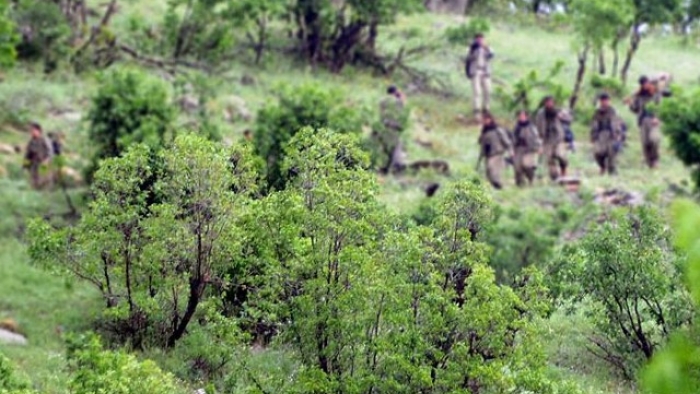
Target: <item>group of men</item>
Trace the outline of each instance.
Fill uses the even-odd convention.
[[[476,120],[482,124],[482,131],[478,141],[481,149],[478,167],[483,158],[486,162],[486,175],[490,183],[497,189],[503,188],[502,174],[507,162],[513,163],[516,185],[521,186],[533,183],[541,155],[547,165],[550,178],[555,181],[566,175],[568,166],[567,151],[571,148],[573,136],[569,127],[571,116],[566,110],[560,110],[552,96],[545,97],[532,122],[527,111],[519,111],[512,133],[499,126],[489,111],[490,104],[491,72],[490,62],[494,55],[485,43],[483,34],[477,34],[469,50],[465,66],[467,77],[472,81],[473,95],[473,106]],[[617,156],[626,137],[626,126],[611,104],[609,94],[602,93],[591,123],[590,134],[594,157],[602,174],[617,174]],[[658,165],[661,136],[658,118],[654,115],[650,104],[659,102],[661,95],[669,92],[659,88],[658,82],[644,76],[639,79],[640,87],[634,96],[624,101],[636,115],[641,134],[642,147],[646,164],[652,169]],[[667,83],[669,76],[665,75],[662,82]]]
[[[30,174],[31,184],[34,189],[39,189],[53,182],[54,176],[52,169],[52,163],[55,158],[61,155],[62,144],[57,134],[51,133],[47,136],[44,135],[42,128],[38,123],[31,123],[29,126],[31,136],[26,148],[25,153],[24,168],[28,170]]]

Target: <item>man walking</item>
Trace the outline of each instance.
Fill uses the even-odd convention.
[[[497,189],[502,189],[501,174],[505,167],[505,154],[512,155],[512,143],[506,131],[499,127],[491,114],[485,111],[482,115],[482,131],[478,141],[481,149],[479,163],[482,159],[486,159],[486,172],[487,178],[493,187]]]
[[[31,138],[26,148],[24,167],[30,171],[31,184],[34,189],[39,189],[43,184],[41,174],[41,170],[48,171],[48,166],[52,156],[52,148],[50,144],[44,136],[41,126],[36,123],[31,123],[30,128]]]
[[[594,153],[595,159],[600,169],[601,176],[606,173],[612,175],[617,173],[616,160],[617,156],[616,143],[620,141],[622,132],[621,127],[621,122],[615,110],[610,103],[610,96],[606,93],[602,93],[599,98],[600,102],[599,108],[595,112],[591,127],[591,141],[594,146]]]
[[[473,92],[473,109],[477,122],[481,122],[480,118],[482,111],[490,111],[491,75],[491,69],[490,62],[494,55],[484,41],[484,37],[482,33],[478,33],[470,47],[466,62],[465,69],[467,77],[471,80]]]
[[[525,186],[525,182],[532,186],[537,168],[538,154],[541,149],[542,145],[538,130],[530,120],[527,111],[521,110],[518,114],[518,118],[513,132],[515,181],[517,186],[521,187]]]
[[[552,96],[547,96],[543,101],[542,107],[538,112],[535,119],[535,125],[543,140],[544,148],[543,152],[547,163],[550,177],[553,182],[560,177],[566,176],[568,164],[567,155],[567,145],[565,132],[561,122],[559,111]]]
[[[659,158],[659,147],[661,139],[661,134],[659,128],[659,121],[651,109],[651,105],[659,103],[661,93],[647,76],[642,76],[639,80],[640,88],[633,96],[629,106],[631,111],[637,114],[637,119],[644,158],[646,163],[649,168],[656,168]]]
[[[401,167],[403,148],[401,141],[401,136],[407,125],[408,121],[408,112],[405,106],[405,98],[403,94],[397,87],[392,85],[387,90],[387,95],[380,103],[380,123],[374,133],[375,145],[375,151],[378,150],[379,155],[380,171],[383,173],[389,173]]]

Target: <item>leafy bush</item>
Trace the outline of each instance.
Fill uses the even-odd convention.
[[[120,156],[130,145],[142,143],[157,151],[163,144],[167,133],[171,128],[175,113],[169,99],[168,89],[164,82],[143,72],[130,69],[118,69],[102,75],[98,92],[92,99],[92,103],[87,119],[89,123],[88,136],[94,153],[91,164],[87,171],[87,179],[91,180],[102,159]]]
[[[283,190],[289,179],[289,174],[282,171],[281,165],[285,157],[288,142],[304,127],[309,127],[313,129],[330,128],[340,133],[360,133],[362,125],[362,117],[360,112],[338,101],[339,93],[331,90],[326,90],[317,85],[309,84],[300,86],[288,86],[281,90],[278,103],[267,105],[258,112],[254,137],[256,153],[265,160],[267,167],[267,182],[270,189]]]
[[[102,294],[106,304],[102,323],[109,332],[137,347],[152,345],[171,348],[186,334],[188,326],[199,319],[200,306],[212,296],[212,289],[226,288],[229,263],[236,258],[239,240],[236,220],[243,212],[252,185],[248,183],[253,178],[242,163],[235,167],[236,177],[231,165],[231,153],[200,137],[186,134],[177,138],[173,147],[155,155],[144,145],[136,145],[122,157],[107,160],[96,174],[93,189],[95,200],[73,228],[54,230],[45,222],[34,222],[30,230],[30,254],[34,262],[52,270],[75,276],[95,286]],[[238,162],[245,163],[248,159],[241,157]]]
[[[540,75],[537,70],[531,70],[530,72],[510,86],[500,86],[496,87],[495,92],[496,97],[508,111],[514,111],[519,109],[523,109],[532,112],[538,109],[543,98],[549,95],[553,96],[557,103],[562,103],[564,99],[568,96],[568,91],[562,84],[555,82],[566,64],[562,61],[558,61],[545,75]]]
[[[446,29],[445,36],[448,42],[454,45],[469,46],[477,33],[489,34],[490,28],[490,24],[488,20],[483,18],[472,18],[468,23]]]
[[[595,223],[586,236],[578,243],[565,247],[564,252],[551,267],[552,279],[566,284],[569,288],[564,292],[574,298],[592,303],[589,314],[596,329],[595,335],[591,336],[589,350],[618,370],[626,379],[634,379],[639,368],[664,344],[672,333],[692,319],[692,311],[686,291],[683,287],[678,258],[673,254],[668,243],[670,234],[664,227],[658,213],[650,207],[641,207],[630,212],[624,211],[615,212],[603,225]]]
[[[16,25],[9,15],[10,9],[10,2],[7,0],[0,0],[0,67],[9,67],[13,65],[17,56],[16,45],[19,41],[19,37],[16,30]]]
[[[13,16],[22,33],[22,39],[17,48],[19,58],[27,60],[43,60],[45,64],[45,70],[49,72],[56,68],[59,61],[68,56],[70,51],[69,40],[71,33],[71,29],[57,2],[50,2],[39,0],[21,0],[15,6]]]
[[[590,79],[590,83],[591,87],[597,91],[604,91],[614,96],[620,97],[624,94],[625,88],[623,82],[616,78],[612,77],[606,77],[602,75],[598,74],[593,74]]]
[[[674,89],[673,96],[662,101],[660,108],[659,115],[663,123],[662,131],[669,137],[673,151],[684,164],[692,169],[693,179],[696,187],[700,187],[700,89],[696,89],[690,93],[678,89]]]
[[[93,335],[70,338],[68,345],[68,361],[71,372],[70,389],[73,394],[90,394],[99,393],[122,394],[146,393],[153,394],[185,394],[185,390],[179,387],[172,375],[164,372],[151,360],[140,361],[134,356],[121,351],[105,351],[99,338]]]
[[[0,352],[0,394],[29,394],[33,392],[29,388],[29,384],[15,375],[9,359],[8,359]]]

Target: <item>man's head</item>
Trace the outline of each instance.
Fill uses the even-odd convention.
[[[392,85],[387,88],[387,94],[392,95],[397,95],[398,91],[398,88],[394,85]]]
[[[494,119],[491,113],[485,110],[482,113],[482,124],[487,127],[492,125],[495,123],[494,120]]]
[[[520,110],[517,114],[518,118],[518,121],[522,123],[526,123],[529,119],[529,115],[527,111],[523,110]]]
[[[646,76],[641,76],[639,79],[640,88],[645,89],[643,90],[648,90],[652,89],[652,84],[653,86],[651,79],[650,79]]]
[[[609,94],[605,93],[601,93],[603,94],[600,94],[599,99],[601,108],[606,108],[610,107],[610,98]]]
[[[544,101],[544,107],[548,109],[551,109],[555,107],[555,101],[553,97],[554,96],[546,96],[543,101]]]
[[[37,138],[41,136],[42,134],[42,130],[41,126],[37,123],[33,123],[35,122],[31,123],[30,123],[29,127],[32,137]]]
[[[481,45],[482,43],[483,45],[484,37],[483,33],[477,33],[475,36],[475,42]]]

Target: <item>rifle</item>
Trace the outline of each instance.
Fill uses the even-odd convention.
[[[477,173],[480,171],[481,164],[484,158],[483,152],[480,152],[479,156],[477,160],[476,167],[475,169]]]

